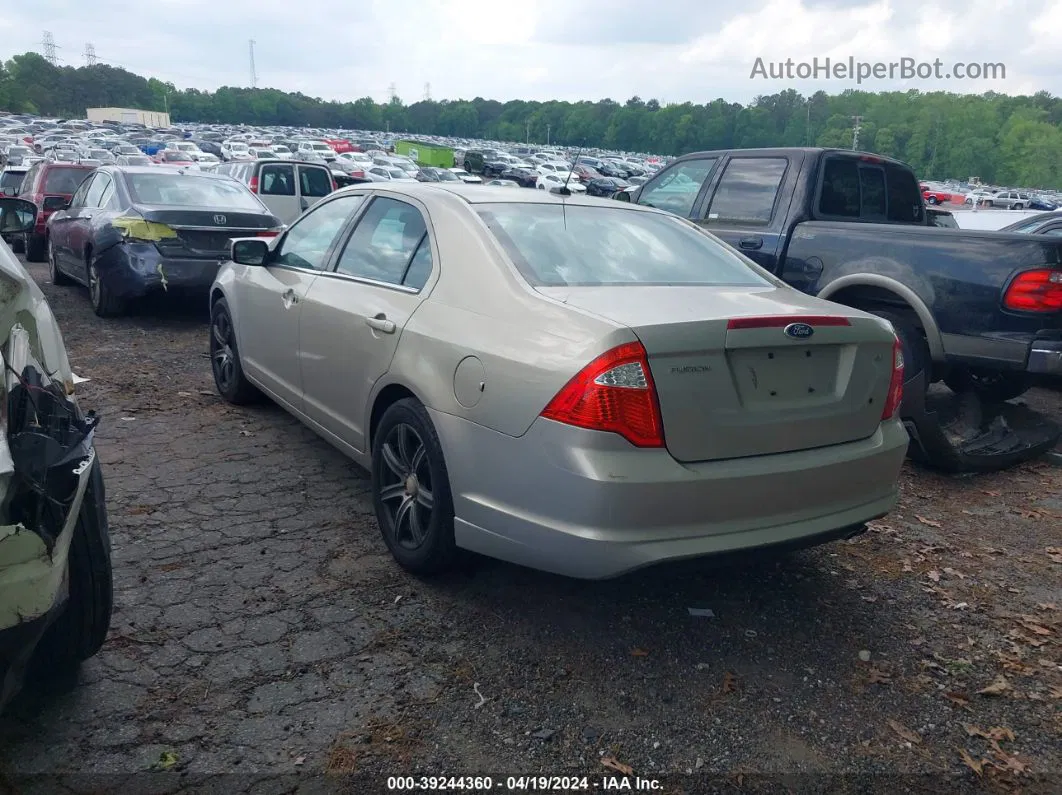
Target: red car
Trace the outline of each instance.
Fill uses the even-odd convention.
[[[953,194],[946,192],[932,189],[925,185],[920,185],[923,197],[927,204],[934,205],[947,203],[953,201]]]
[[[95,170],[95,166],[72,163],[39,162],[32,165],[24,178],[23,184],[24,188],[19,197],[34,203],[38,210],[34,229],[28,236],[26,250],[26,259],[32,262],[42,262],[46,260],[48,242],[47,235],[47,220],[54,212],[67,206],[75,192],[87,176]]]
[[[168,166],[185,168],[196,167],[195,161],[186,153],[180,150],[166,149],[158,151],[152,159],[155,163]]]
[[[325,143],[329,145],[337,154],[349,152],[360,151],[355,147],[353,146],[349,140],[343,139],[325,139]]]

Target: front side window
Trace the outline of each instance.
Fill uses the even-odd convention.
[[[775,202],[788,162],[785,158],[734,158],[728,163],[713,197],[707,217],[708,222],[733,223],[745,225],[767,225],[771,219]]]
[[[85,195],[84,202],[85,206],[89,208],[99,207],[101,203],[101,199],[105,190],[111,185],[111,178],[105,174],[99,173],[93,179]]]
[[[328,254],[338,234],[346,222],[365,198],[360,195],[347,195],[317,206],[303,216],[290,228],[281,242],[272,263],[291,267],[318,270],[323,270],[327,264]]]
[[[687,161],[677,165],[661,176],[659,180],[646,185],[642,190],[638,203],[670,212],[683,217],[690,217],[695,201],[715,165],[717,158],[706,158]]]
[[[332,192],[332,182],[330,176],[324,168],[299,167],[300,190],[303,197],[321,197],[326,196]]]
[[[358,223],[339,260],[337,272],[388,284],[409,286],[420,290],[431,271],[431,256],[425,220],[420,210],[407,203],[388,198],[376,198]]]
[[[70,208],[76,208],[85,206],[86,200],[86,195],[92,184],[95,180],[94,177],[90,177],[81,184],[73,195],[70,202]]]

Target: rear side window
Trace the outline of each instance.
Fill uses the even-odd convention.
[[[830,217],[857,219],[867,221],[887,221],[905,223],[923,223],[921,190],[913,175],[905,169],[894,164],[865,162],[853,157],[832,157],[825,160],[818,206],[819,215]]]
[[[73,194],[88,175],[92,173],[90,169],[84,168],[52,167],[46,172],[43,189],[45,193],[64,194]]]
[[[261,168],[259,184],[259,191],[262,195],[285,196],[296,196],[294,167],[290,165],[266,165]]]
[[[622,208],[512,202],[481,205],[478,212],[526,280],[534,286],[665,285],[738,285],[771,286],[775,284],[714,238],[669,215]]]
[[[707,217],[708,222],[733,223],[745,225],[767,225],[771,219],[777,194],[788,163],[785,158],[734,158],[727,165],[713,197]]]
[[[299,172],[301,195],[307,197],[321,197],[326,196],[332,192],[332,184],[330,176],[325,169],[310,167],[300,167]]]

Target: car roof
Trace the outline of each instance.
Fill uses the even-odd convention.
[[[613,207],[619,209],[661,213],[645,206],[602,198],[588,197],[582,194],[563,197],[546,191],[523,190],[516,194],[508,187],[486,185],[468,185],[461,183],[378,182],[360,184],[341,189],[338,193],[355,192],[367,190],[405,195],[420,200],[429,205],[440,200],[440,192],[446,193],[471,205],[496,203],[553,204],[565,204],[569,206]]]
[[[161,168],[157,166],[143,166],[110,165],[101,167],[100,171],[124,174],[188,174],[220,180],[230,180],[229,175],[191,169],[181,169]]]

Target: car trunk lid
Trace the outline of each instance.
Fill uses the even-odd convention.
[[[146,221],[164,224],[177,232],[177,239],[167,238],[158,242],[159,249],[167,256],[210,257],[227,257],[231,238],[262,235],[276,230],[279,221],[270,214],[233,210],[224,208],[212,209],[178,209],[167,207],[151,207],[141,206],[137,209]]]
[[[645,347],[657,391],[668,451],[679,461],[692,462],[781,453],[840,444],[872,436],[880,423],[892,371],[893,337],[877,318],[863,317],[838,307],[834,312],[813,298],[782,288],[704,287],[638,287],[539,288],[539,292],[631,328]],[[808,336],[787,335],[806,330],[799,323],[811,328]]]

